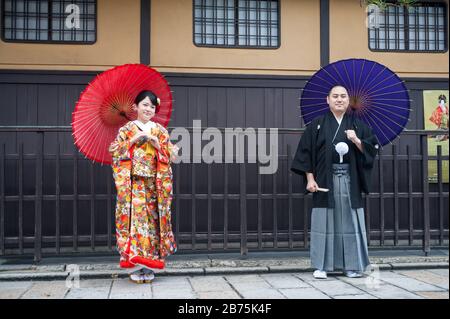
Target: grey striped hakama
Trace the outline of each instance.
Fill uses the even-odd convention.
[[[339,270],[364,272],[370,263],[369,261],[363,208],[354,209],[351,207],[350,194],[350,185],[349,164],[333,164],[333,181],[335,208],[313,208],[311,220],[311,239],[310,256],[312,266],[317,269],[327,271],[332,271]]]

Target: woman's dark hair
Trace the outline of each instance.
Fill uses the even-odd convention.
[[[447,99],[445,95],[443,94],[441,94],[438,99],[439,101],[444,100],[445,104],[447,101]]]
[[[153,92],[148,90],[143,90],[145,91],[141,91],[136,97],[134,103],[137,105],[143,100],[147,97],[149,98],[152,103],[152,104],[156,106],[155,110],[155,114],[159,112],[160,105],[159,100],[159,99]]]

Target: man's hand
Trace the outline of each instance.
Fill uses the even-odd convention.
[[[363,149],[362,142],[357,136],[354,130],[346,130],[345,132],[347,136],[347,139],[354,143],[358,149],[362,152],[363,152]]]
[[[312,173],[306,173],[307,179],[307,184],[306,189],[310,192],[317,192],[318,187],[319,188],[317,183],[316,182]]]
[[[356,144],[360,144],[361,142],[360,140],[357,136],[354,130],[346,130],[345,132],[347,136],[347,140],[348,139],[351,141]]]
[[[311,181],[307,183],[307,185],[306,189],[310,192],[317,192],[318,186],[318,185],[315,181]]]

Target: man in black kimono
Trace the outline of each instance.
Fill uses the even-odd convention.
[[[330,109],[327,113],[314,119],[307,127],[300,141],[292,165],[291,170],[306,177],[307,184],[306,190],[313,193],[313,205],[311,221],[311,239],[310,254],[312,266],[316,269],[313,277],[323,279],[327,278],[327,272],[341,270],[349,277],[361,277],[369,264],[363,205],[362,192],[369,193],[370,177],[376,154],[379,147],[378,142],[371,130],[365,123],[346,112],[349,105],[349,96],[345,87],[338,85],[331,89],[327,98]]]

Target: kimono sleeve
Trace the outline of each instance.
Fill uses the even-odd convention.
[[[299,142],[296,153],[293,160],[291,167],[291,171],[297,174],[304,175],[308,172],[312,173],[314,169],[313,160],[313,146],[314,148],[313,139],[313,131],[312,129],[313,125],[309,124]]]
[[[160,127],[160,133],[158,137],[160,146],[160,150],[158,153],[158,158],[159,162],[169,164],[171,161],[171,157],[172,147],[173,147],[170,141],[170,137],[166,129],[162,127]]]
[[[109,148],[109,151],[114,160],[118,161],[129,160],[131,159],[130,152],[131,145],[130,140],[130,139],[127,133],[128,132],[123,126],[119,131],[119,132],[116,138],[111,144]]]
[[[363,147],[361,162],[362,166],[369,169],[373,168],[374,162],[375,162],[375,158],[378,152],[379,146],[378,141],[376,137],[372,132],[371,128],[366,125],[362,125],[362,132],[360,140],[361,140]]]

